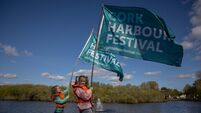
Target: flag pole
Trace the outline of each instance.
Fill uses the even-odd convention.
[[[92,31],[88,39],[80,53],[76,60],[74,67],[73,67],[70,79],[69,86],[71,84],[74,73],[75,68],[79,62],[80,58],[80,55],[81,57],[83,50],[84,52],[84,49],[89,41],[93,31],[93,28]]]
[[[100,31],[102,27],[104,17],[102,13],[102,10],[99,18],[101,19],[98,19],[102,21],[99,21],[99,25],[98,32],[97,35],[96,33],[97,37],[95,46],[94,53],[92,66],[91,77],[91,88],[93,85],[93,78],[94,72],[94,68],[95,62],[94,64],[96,54],[98,47],[99,40],[100,36]],[[101,7],[102,9],[102,6]]]
[[[75,62],[74,67],[73,67],[70,79],[69,86],[71,85],[73,76],[74,74],[75,68],[77,65],[79,61],[79,57],[78,57]]]

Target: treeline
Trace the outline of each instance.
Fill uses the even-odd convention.
[[[201,101],[201,79],[198,79],[197,81],[196,79],[192,85],[186,84],[183,90],[186,95],[186,99],[193,100],[197,100]]]
[[[109,102],[126,103],[135,103],[152,102],[159,102],[164,101],[164,95],[160,92],[158,84],[154,81],[150,81],[150,82],[143,83],[139,86],[129,85],[131,84],[129,84],[125,86],[115,86],[115,87],[111,85],[98,83],[94,84],[94,95],[95,101],[98,97],[99,98],[104,102]]]
[[[3,100],[19,100],[36,101],[50,101],[51,93],[51,88],[50,86],[42,85],[23,84],[19,85],[0,85],[0,99]]]
[[[145,82],[138,86],[131,85],[129,84],[125,86],[113,86],[108,84],[98,83],[94,83],[93,86],[94,90],[92,91],[94,92],[93,99],[95,101],[99,98],[100,98],[102,102],[107,102],[128,103],[134,103],[155,102],[161,102],[166,101],[172,98],[168,98],[170,97],[177,97],[185,93],[189,99],[195,96],[200,99],[201,95],[201,87],[201,80],[197,80],[193,85],[194,86],[188,85],[189,86],[187,89],[187,85],[184,89],[184,92],[180,92],[175,89],[171,89],[163,87],[164,88],[159,89],[158,83],[154,81]],[[0,100],[18,100],[37,101],[51,101],[51,86],[42,85],[22,84],[20,85],[1,85],[0,88]],[[74,96],[72,89],[70,92],[70,97],[69,102],[75,102],[75,94]],[[196,93],[191,93],[192,89]]]

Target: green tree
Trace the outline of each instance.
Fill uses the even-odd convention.
[[[193,85],[195,88],[195,95],[197,99],[201,100],[201,79],[199,79],[195,81]]]
[[[148,89],[159,90],[159,86],[157,82],[153,81],[148,81],[150,82],[145,82],[140,85],[141,88],[144,89]]]
[[[186,84],[183,90],[183,91],[186,95],[188,100],[189,99],[193,99],[195,95],[195,87],[192,86],[188,84]]]

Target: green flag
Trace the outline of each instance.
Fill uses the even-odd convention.
[[[85,61],[89,62],[93,62],[93,57],[94,59],[94,61],[95,65],[96,65],[107,70],[117,73],[117,76],[119,76],[119,80],[122,81],[123,79],[123,75],[124,77],[123,73],[120,63],[119,63],[114,55],[110,53],[100,51],[96,51],[96,55],[95,52],[96,41],[97,39],[95,34],[91,33],[91,34],[84,47],[80,54],[79,58]],[[94,55],[95,53],[95,57]]]
[[[98,49],[102,51],[107,51],[116,54],[133,58],[141,59],[170,65],[177,66],[181,66],[183,55],[183,50],[182,46],[175,43],[175,37],[173,33],[170,29],[165,23],[163,19],[154,14],[148,10],[143,8],[133,7],[125,7],[111,6],[105,5],[103,8],[103,15],[100,26],[99,37]]]

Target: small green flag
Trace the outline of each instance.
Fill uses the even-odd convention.
[[[181,45],[176,44],[174,40],[175,36],[165,23],[163,19],[148,10],[144,8],[134,7],[124,7],[104,5],[103,10],[103,15],[100,26],[99,37],[98,49],[102,51],[107,51],[116,54],[129,57],[134,58],[151,61],[176,66],[181,66],[183,55],[183,49]]]
[[[119,76],[119,80],[122,81],[124,76],[123,73],[123,71],[120,64],[114,55],[110,53],[100,51],[96,51],[96,55],[95,52],[96,40],[97,40],[96,35],[93,33],[91,33],[91,34],[85,45],[80,54],[79,58],[85,61],[89,62],[93,62],[93,57],[94,59],[94,64],[100,67],[113,72],[117,73],[117,76]],[[95,57],[94,55],[95,54]]]

